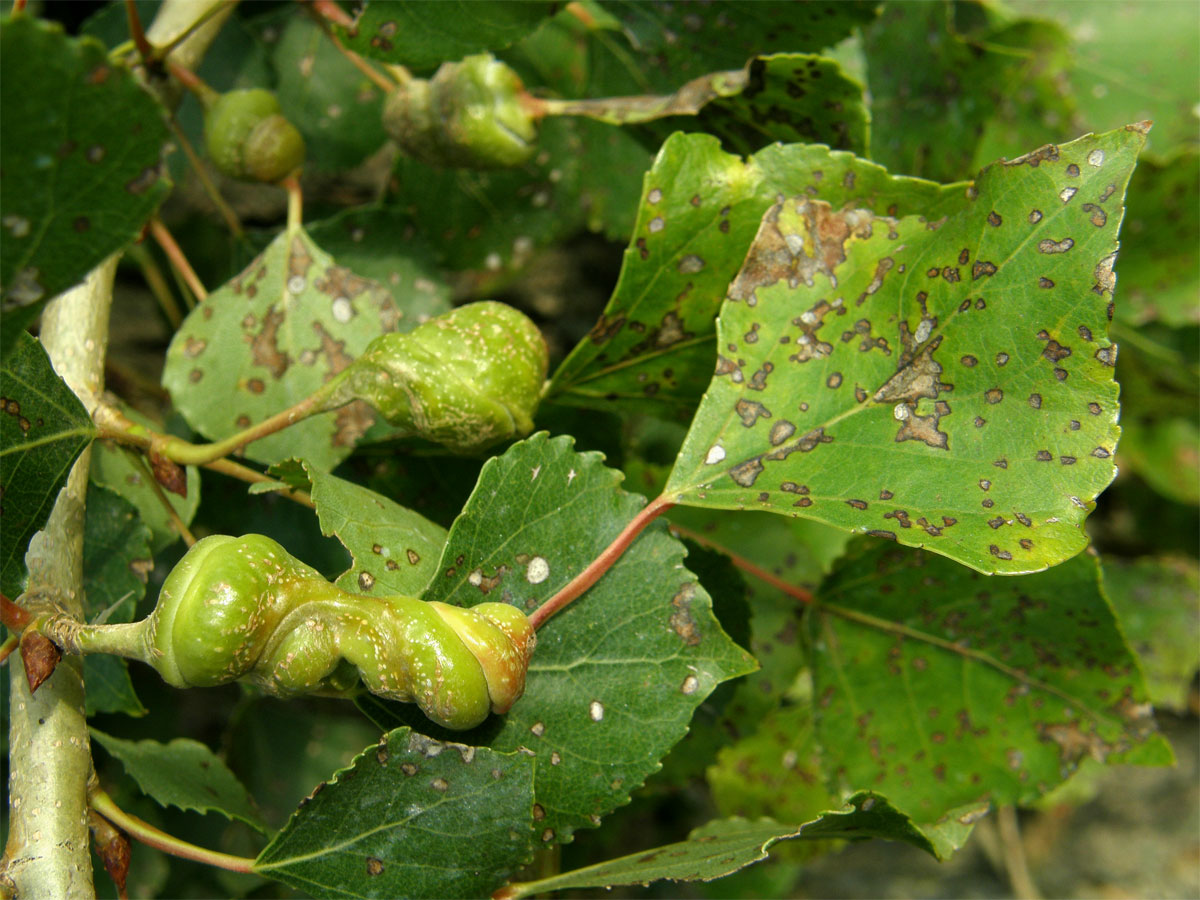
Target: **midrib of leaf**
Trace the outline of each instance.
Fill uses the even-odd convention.
[[[450,798],[442,798],[429,805],[422,807],[418,813],[392,822],[385,822],[373,828],[359,832],[352,837],[337,844],[326,845],[316,851],[293,856],[263,864],[255,864],[255,871],[263,871],[274,868],[279,868],[310,860],[322,858],[341,851],[358,843],[368,837],[387,830],[406,826],[421,816],[448,802]],[[472,792],[455,796],[456,800],[462,797],[468,797],[482,792],[477,790]],[[430,829],[420,829],[428,832]]]
[[[52,436],[31,441],[18,445],[0,449],[0,457],[19,452],[23,452],[50,444],[57,443],[68,438],[77,437],[92,438],[95,433],[94,429],[86,428],[74,428],[63,432],[59,432]]]
[[[899,623],[880,618],[864,612],[849,609],[819,600],[813,612],[825,612],[843,619],[878,631],[911,639],[959,656],[966,660],[981,664],[1000,672],[1018,683],[1055,696],[1082,710],[1093,720],[1121,724],[1120,720],[1106,715],[1093,709],[1078,697],[1054,686],[1033,678],[985,653]],[[853,704],[853,693],[842,682],[847,696]],[[843,665],[835,660],[836,667],[840,675]]]

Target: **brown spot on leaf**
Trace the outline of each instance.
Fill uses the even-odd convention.
[[[384,871],[384,863],[379,859],[375,857],[367,857],[366,862],[366,868],[368,876],[377,876]]]
[[[243,337],[250,345],[252,359],[254,364],[267,368],[276,379],[282,378],[291,363],[287,353],[279,349],[278,342],[279,330],[285,319],[284,313],[273,306],[267,313],[263,321],[261,329],[257,334],[248,334]]]
[[[972,279],[977,280],[983,277],[989,277],[995,274],[999,268],[991,261],[977,261],[972,265]]]
[[[672,599],[671,604],[674,610],[671,615],[669,621],[672,628],[682,641],[689,646],[697,646],[701,641],[701,636],[697,628],[696,623],[691,611],[691,604],[695,594],[695,583],[688,582],[683,584]]]
[[[744,399],[739,399],[735,405],[735,411],[740,418],[745,427],[752,427],[756,422],[759,417],[767,418],[771,418],[772,414],[763,404],[758,402]]]
[[[795,425],[787,420],[780,420],[772,426],[769,436],[769,440],[772,446],[778,446],[788,439],[795,433],[796,429]]]
[[[729,475],[735,482],[743,487],[751,487],[764,468],[762,461],[762,456],[758,456],[737,465],[729,470]]]
[[[1066,237],[1059,241],[1048,238],[1040,241],[1037,246],[1039,251],[1044,254],[1056,254],[1066,252],[1073,248],[1074,242],[1072,238]]]

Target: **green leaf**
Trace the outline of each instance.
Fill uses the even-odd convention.
[[[650,526],[589,592],[540,628],[524,696],[504,718],[484,725],[480,735],[493,749],[509,751],[525,748],[536,757],[536,815],[543,842],[567,839],[576,828],[594,826],[658,768],[661,757],[683,736],[693,712],[718,683],[753,670],[753,661],[724,635],[712,614],[709,597],[683,565],[683,547],[660,526]],[[439,568],[425,598],[469,606],[484,600],[502,600],[529,611],[553,595],[602,551],[638,511],[642,499],[619,489],[620,474],[603,466],[599,454],[574,452],[568,437],[548,439],[543,432],[513,446],[504,455],[486,462],[472,497],[453,526]]]
[[[1114,345],[1106,338],[1123,192],[1144,137],[1144,126],[1132,126],[988,167],[968,189],[969,205],[942,220],[913,216],[897,219],[798,198],[781,201],[768,212],[742,271],[731,286],[719,320],[718,366],[664,493],[677,503],[727,509],[759,508],[926,547],[985,572],[1017,573],[1040,570],[1077,554],[1088,542],[1081,525],[1095,498],[1113,480],[1118,411]]]
[[[389,203],[408,217],[414,233],[434,249],[440,264],[452,270],[477,270],[484,285],[504,272],[524,267],[535,250],[576,230],[585,217],[579,193],[581,143],[569,121],[554,119],[542,123],[538,155],[521,167],[491,171],[435,168],[402,155],[396,162]]]
[[[225,438],[304,399],[352,361],[376,334],[395,330],[401,313],[385,289],[339,265],[298,226],[284,231],[238,276],[214,292],[187,317],[168,350],[163,380],[180,411],[194,428],[213,439]],[[373,411],[357,402],[334,412],[314,416],[247,446],[246,456],[268,464],[299,455],[327,470],[347,455],[374,419]]]
[[[766,859],[770,848],[779,841],[797,836],[800,829],[768,820],[749,821],[738,819],[712,821],[688,840],[648,850],[536,881],[511,884],[496,895],[504,900],[510,900],[553,891],[631,885],[648,886],[649,882],[660,880],[681,881],[712,881]]]
[[[147,577],[153,566],[149,529],[140,519],[135,508],[119,495],[91,482],[87,492],[83,552],[83,582],[87,587],[85,598],[85,617],[88,622],[124,623],[132,621],[138,602],[144,596]],[[124,659],[104,654],[84,656],[83,663],[87,689],[85,697],[88,716],[104,712],[120,712],[133,716],[145,715],[146,711],[134,691]]]
[[[749,736],[792,689],[805,663],[798,626],[805,603],[851,538],[846,533],[810,520],[792,519],[752,511],[733,516],[720,511],[678,507],[671,510],[668,517],[676,533],[729,555],[742,570],[746,580],[752,635],[749,649],[760,664],[760,670],[737,682],[720,719],[721,731],[736,737]]]
[[[709,78],[718,96],[700,107],[694,118],[670,117],[651,130],[666,137],[672,130],[708,132],[721,138],[725,149],[748,155],[774,142],[824,144],[836,150],[847,150],[865,156],[868,148],[869,116],[863,98],[863,87],[847,75],[835,60],[812,54],[786,53],[754,57],[741,72],[717,73]],[[681,91],[695,89],[697,82],[689,82]]]
[[[346,47],[362,55],[419,70],[431,68],[442,62],[454,61],[471,54],[507,47],[535,29],[543,18],[555,10],[549,3],[530,0],[444,0],[436,4],[406,0],[366,3],[350,28],[343,31]]]
[[[1097,560],[1084,555],[1044,572],[1018,579],[990,579],[925,552],[863,542],[829,577],[807,623],[812,656],[817,737],[835,788],[847,792],[868,784],[921,824],[949,820],[966,804],[1028,804],[1066,778],[1085,756],[1115,763],[1169,764],[1170,747],[1157,733],[1140,670],[1099,587]]]
[[[1118,454],[1118,466],[1136,472],[1158,493],[1177,502],[1192,505],[1200,504],[1200,428],[1194,418],[1148,418],[1131,417],[1123,421],[1122,436]]]
[[[885,798],[870,792],[861,792],[848,799],[844,809],[827,811],[812,821],[800,826],[782,824],[767,818],[752,820],[736,817],[712,821],[691,833],[688,840],[637,853],[533,882],[512,884],[495,896],[509,900],[552,891],[626,885],[643,885],[656,880],[683,881],[712,881],[766,859],[769,849],[778,842],[793,839],[816,840],[880,838],[907,842],[934,854],[934,846],[908,818],[891,807]]]
[[[961,190],[912,179],[893,177],[874,164],[820,146],[794,145],[768,147],[746,161],[722,151],[715,137],[699,135],[676,135],[667,140],[646,177],[636,225],[615,291],[598,323],[555,372],[548,396],[561,404],[608,407],[614,402],[646,404],[657,410],[691,411],[713,369],[716,314],[725,291],[745,257],[764,210],[781,194],[807,193],[838,207],[846,205],[943,215],[965,204]]]
[[[1146,15],[1146,5],[1135,2],[1048,0],[1031,4],[1026,0],[1018,0],[1019,6],[1057,20],[1073,34],[1075,66],[1066,74],[1083,116],[1082,127],[1098,131],[1116,127],[1123,123],[1148,118],[1155,120],[1155,129],[1147,148],[1165,156],[1181,145],[1197,146],[1196,84],[1200,82],[1200,22],[1192,5],[1185,3],[1155,4],[1154,15]]]
[[[317,897],[485,897],[530,854],[533,760],[525,753],[504,753],[452,743],[440,743],[403,727],[392,732],[326,783],[319,786],[258,858],[254,871],[291,885]]]
[[[311,496],[316,507],[323,535],[337,537],[350,553],[353,561],[351,568],[337,579],[338,586],[350,592],[419,597],[432,578],[448,534],[445,530],[416,513],[367,488],[331,475],[302,460],[304,469],[311,481]]]
[[[221,759],[204,745],[194,740],[177,738],[166,744],[151,740],[128,741],[111,736],[92,728],[91,737],[124,766],[125,770],[138,784],[140,788],[162,806],[175,806],[185,811],[218,812],[227,818],[239,820],[264,832],[266,828],[245,789]]]
[[[1161,162],[1145,158],[1140,162],[1130,183],[1127,214],[1123,228],[1121,256],[1116,270],[1121,288],[1121,300],[1115,310],[1120,320],[1136,325],[1156,320],[1177,327],[1200,324],[1200,267],[1197,263],[1197,249],[1200,245],[1200,209],[1188,199],[1200,195],[1200,152],[1194,149],[1184,150]]]
[[[408,332],[424,321],[451,310],[451,290],[433,264],[434,251],[413,235],[410,218],[395,209],[368,206],[348,209],[330,218],[309,224],[309,236],[343,265],[362,277],[371,279],[388,291],[399,313],[396,331]]]
[[[382,123],[383,92],[351,63],[310,19],[291,17],[272,53],[272,63],[278,75],[278,98],[284,114],[301,133],[307,147],[307,164],[319,171],[335,170],[353,167],[380,148],[387,139]]]
[[[0,288],[3,306],[0,350],[6,356],[24,327],[33,321],[45,301],[81,280],[97,263],[135,239],[170,187],[162,172],[161,154],[166,135],[161,108],[127,71],[110,63],[103,45],[93,39],[67,39],[60,26],[27,15],[0,24],[0,125],[4,134],[0,157],[4,189],[0,209]]]
[[[40,342],[24,332],[15,336],[11,353],[0,364],[0,493],[4,497],[0,518],[3,536],[0,558],[0,589],[12,599],[22,592],[27,572],[24,559],[30,540],[45,523],[76,458],[96,433],[85,407],[54,370]]]
[[[1200,665],[1200,612],[1195,601],[1200,592],[1200,569],[1194,560],[1177,557],[1131,560],[1107,559],[1103,562],[1104,586],[1129,641],[1138,654],[1146,679],[1149,698],[1157,708],[1185,709],[1190,682]]]
[[[1050,22],[1024,20],[1008,21],[997,6],[933,0],[929,2],[889,3],[878,20],[863,31],[872,104],[873,157],[892,171],[947,181],[968,176],[987,123],[1007,109],[1006,123],[1021,123],[989,137],[992,148],[1002,150],[1011,140],[1032,139],[1035,144],[1044,142],[1054,132],[1037,130],[1044,113],[1037,103],[1054,103],[1060,130],[1062,114],[1071,110],[1057,98],[1067,58],[1067,36]],[[976,29],[971,27],[970,17],[985,19]],[[1028,93],[1030,108],[1021,109]],[[1023,146],[1017,143],[1010,152],[1019,152]],[[1019,95],[1012,86],[1023,86]]]
[[[94,444],[89,474],[91,482],[116,493],[134,506],[141,521],[151,530],[151,551],[155,553],[176,542],[180,538],[152,480],[152,473],[139,453],[111,442],[101,441]],[[187,495],[182,496],[169,492],[163,492],[175,513],[185,525],[190,525],[200,504],[201,482],[198,467],[186,466]],[[159,426],[148,418],[125,404],[120,404],[121,413],[137,424],[161,431]]]

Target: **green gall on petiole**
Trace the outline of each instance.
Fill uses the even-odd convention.
[[[303,695],[351,696],[363,688],[385,699],[416,703],[425,715],[441,726],[458,730],[476,727],[491,713],[506,713],[523,693],[527,667],[537,639],[533,628],[522,612],[507,604],[485,603],[466,609],[404,596],[379,597],[349,593],[331,584],[268,537],[252,534],[237,538],[217,534],[198,541],[167,576],[154,611],[143,621],[126,625],[81,625],[59,618],[38,625],[68,652],[116,654],[154,666],[167,683],[180,688],[213,686],[240,680],[273,695],[283,697]]]
[[[274,183],[295,172],[304,162],[306,151],[304,140],[296,128],[282,115],[280,104],[272,92],[262,89],[243,89],[219,95],[206,104],[204,128],[206,147],[215,167],[225,175],[243,180]]]
[[[504,440],[523,437],[530,433],[548,368],[548,348],[536,325],[521,312],[498,302],[483,301],[465,305],[427,322],[408,333],[388,333],[375,338],[361,355],[319,392],[316,410],[331,410],[354,400],[363,400],[375,408],[392,425],[461,453],[475,452]]]
[[[383,114],[383,127],[407,155],[426,164],[441,167],[490,168],[518,166],[533,156],[538,128],[520,77],[510,68],[487,54],[478,54],[457,62],[442,64],[431,80],[413,79],[388,95]]]

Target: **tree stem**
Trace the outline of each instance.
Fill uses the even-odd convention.
[[[10,681],[11,703],[9,778],[10,813],[4,872],[19,895],[30,897],[89,897],[94,896],[85,786],[92,767],[85,711],[81,659],[63,660],[34,696],[14,668]],[[119,256],[114,254],[92,271],[82,284],[60,295],[45,308],[39,337],[54,367],[90,411],[97,405],[102,383],[113,282]],[[91,456],[89,446],[78,457],[43,530],[32,538],[26,557],[29,575],[22,603],[33,616],[57,612],[82,620],[84,591],[82,568],[84,510]]]
[[[661,494],[640,511],[617,536],[589,565],[529,616],[529,620],[535,629],[539,628],[550,618],[585,592],[605,574],[650,522],[676,504]]]

